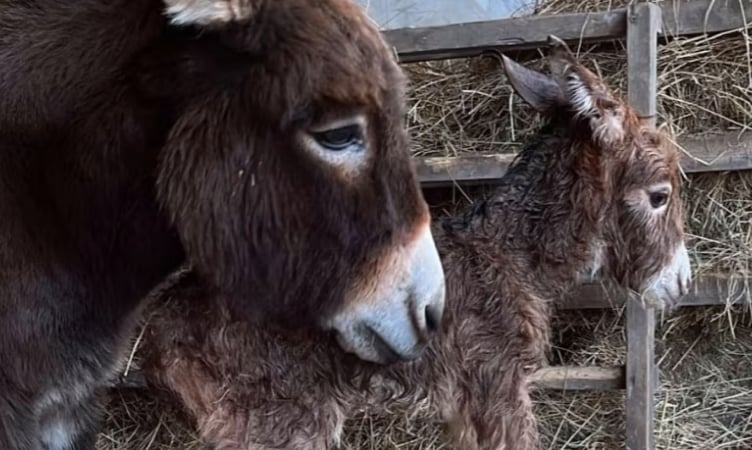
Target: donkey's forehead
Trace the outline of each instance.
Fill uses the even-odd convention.
[[[337,103],[348,106],[381,107],[385,96],[392,92],[399,96],[404,83],[404,77],[382,35],[360,7],[352,1],[332,0],[320,2],[307,1],[300,3],[300,10],[286,21],[270,19],[274,26],[275,43],[269,48],[270,62],[287,80],[283,96],[304,99],[310,102],[323,101]],[[279,2],[279,8],[283,8],[284,2]]]
[[[676,185],[679,178],[679,152],[670,139],[651,127],[642,126],[635,134],[627,154],[628,173],[646,183],[669,182]]]
[[[640,125],[637,133],[639,138],[640,149],[653,159],[665,161],[668,164],[678,165],[679,161],[679,151],[677,147],[674,143],[672,137],[665,132],[660,131],[651,126],[645,125]]]

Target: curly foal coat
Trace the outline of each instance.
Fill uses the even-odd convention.
[[[420,360],[386,368],[356,362],[329,345],[326,339],[302,332],[296,336],[251,328],[222,310],[223,298],[200,285],[190,272],[158,298],[156,310],[146,328],[144,370],[151,383],[173,393],[195,417],[202,436],[219,449],[324,449],[337,442],[344,420],[360,410],[379,415],[399,410],[440,419],[448,425],[457,449],[529,450],[537,447],[537,435],[528,384],[531,373],[543,364],[549,340],[549,306],[579,284],[587,273],[601,272],[626,288],[662,301],[674,301],[687,290],[690,274],[683,238],[678,152],[654,129],[638,120],[634,112],[595,76],[576,61],[564,44],[552,37],[551,78],[522,67],[504,57],[506,72],[519,95],[543,113],[549,121],[512,165],[493,194],[462,216],[437,223],[435,232],[447,278],[447,307],[442,333]],[[219,304],[215,309],[207,306],[206,297]]]

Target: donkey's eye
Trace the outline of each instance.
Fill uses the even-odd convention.
[[[368,155],[365,143],[366,130],[368,129],[366,117],[362,114],[357,114],[322,123],[321,122],[310,124],[299,131],[297,142],[311,154],[330,165],[343,171],[353,177],[367,163]]]
[[[311,133],[312,137],[323,147],[332,151],[339,151],[344,150],[354,145],[362,146],[363,141],[362,128],[358,123],[319,132],[315,132]]]
[[[652,207],[656,209],[662,207],[667,203],[668,199],[668,193],[661,191],[657,191],[649,194],[649,200]]]

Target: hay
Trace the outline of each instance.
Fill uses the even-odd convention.
[[[693,259],[693,267],[698,274],[709,273],[722,273],[748,277],[752,275],[752,171],[743,171],[724,174],[699,174],[691,176],[685,184],[683,194],[686,211],[685,221],[688,232],[689,249]]]
[[[662,449],[739,449],[752,447],[752,428],[749,421],[752,410],[752,374],[749,369],[752,358],[752,330],[749,314],[738,306],[730,317],[723,306],[683,311],[663,322],[656,331],[658,342],[657,355],[661,372],[661,388],[657,396],[656,413],[657,448]],[[545,391],[536,394],[536,409],[548,449],[624,449],[624,392],[584,393],[568,393]],[[617,313],[586,313],[570,312],[562,315],[556,322],[566,331],[559,335],[552,362],[556,364],[588,365],[593,364],[624,364],[625,344],[623,323]],[[733,328],[727,325],[728,316],[735,322]]]
[[[514,94],[497,60],[486,57],[405,64],[411,81],[409,123],[416,156],[456,156],[464,154],[518,151],[521,139],[538,126],[538,116]],[[745,30],[737,30],[709,37],[678,38],[660,47],[658,111],[659,121],[667,123],[677,135],[747,129],[752,123],[752,71],[749,48],[752,41]],[[614,90],[626,94],[626,50],[621,42],[573,47],[587,66],[598,72]],[[546,12],[600,10],[618,6],[616,2],[591,2],[564,8],[567,2],[553,1],[546,5]],[[545,68],[542,52],[525,52],[525,64],[540,70]]]
[[[205,445],[197,438],[192,424],[177,405],[159,398],[147,392],[128,391],[123,390],[111,393],[102,430],[96,444],[96,450],[207,450]]]
[[[752,318],[748,305],[684,310],[663,319],[656,333],[662,381],[657,407],[658,449],[752,449]],[[416,156],[447,156],[518,151],[522,140],[539,125],[539,117],[514,95],[497,61],[490,58],[473,58],[462,60],[440,61],[404,65],[411,81],[408,120]],[[750,61],[750,38],[746,31],[739,30],[710,37],[679,38],[659,48],[659,120],[668,124],[678,135],[746,129],[752,124],[752,65]],[[723,273],[752,277],[752,172],[692,175],[687,178],[683,193],[687,214],[688,242],[695,274]],[[535,394],[536,410],[547,449],[615,449],[624,448],[624,392],[570,393],[543,391]],[[173,407],[148,396],[122,392],[112,397],[105,429],[98,442],[97,450],[153,449],[199,449],[190,422]],[[563,312],[555,319],[552,364],[601,365],[624,364],[625,336],[621,311],[592,312]],[[447,444],[437,424],[412,421],[404,417],[381,419],[364,416],[349,421],[344,444],[345,449],[445,449]],[[574,47],[582,59],[620,93],[626,92],[626,53],[621,42]],[[547,0],[538,7],[539,14],[598,11],[624,6],[629,0]],[[438,214],[467,207],[485,188],[453,189],[448,197],[430,191],[427,196]],[[544,70],[541,51],[518,54],[525,64]]]

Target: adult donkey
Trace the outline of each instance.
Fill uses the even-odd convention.
[[[441,318],[444,299],[443,273],[430,230],[430,218],[410,163],[403,117],[403,76],[381,35],[356,4],[343,0],[164,0],[8,1],[0,5],[0,449],[81,449],[91,447],[97,420],[96,393],[117,369],[116,363],[146,292],[186,259],[212,291],[222,294],[242,316],[334,330],[343,348],[377,364],[417,357]]]

